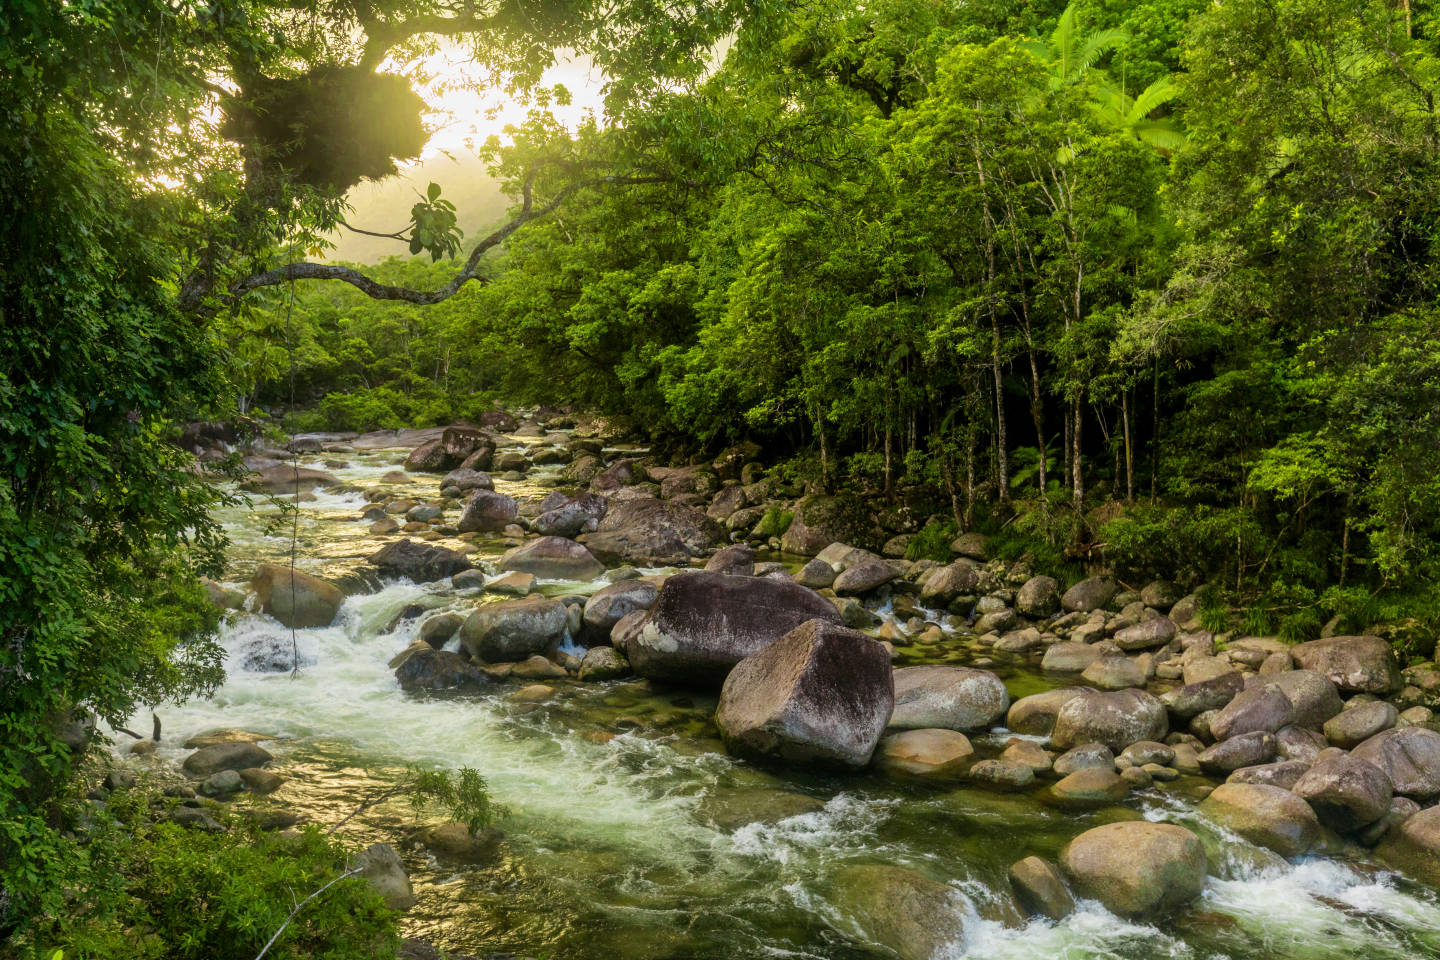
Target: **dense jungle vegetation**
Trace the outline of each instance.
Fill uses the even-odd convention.
[[[294,843],[290,868],[220,840],[91,831],[75,772],[96,716],[118,724],[138,707],[211,691],[222,677],[211,609],[195,577],[221,564],[216,487],[171,443],[181,422],[283,409],[293,430],[420,426],[473,416],[496,400],[601,411],[675,451],[700,453],[751,438],[800,485],[862,489],[877,499],[937,496],[948,529],[1007,529],[1058,559],[1209,584],[1249,612],[1248,630],[1313,635],[1328,618],[1398,622],[1396,641],[1428,654],[1440,614],[1439,26],[1431,3],[1378,0],[1048,0],[621,3],[561,0],[518,6],[438,0],[7,0],[0,16],[0,722],[0,936],[66,929],[106,956],[253,956],[288,910],[255,907],[254,889],[302,889],[332,875],[345,853],[314,834]],[[442,183],[418,200],[393,260],[371,267],[304,262],[344,218],[346,189],[418,154],[425,138],[418,95],[388,66],[431,49],[446,36],[536,105],[530,121],[487,152],[517,211],[484,238],[460,236]],[[371,957],[394,945],[388,915],[360,883],[281,942],[271,956]],[[575,131],[556,124],[536,83],[558,49],[586,55],[610,78],[606,117]]]
[[[483,282],[434,307],[376,300],[335,283],[299,290],[297,303],[230,316],[245,401],[288,402],[292,354],[303,400],[318,403],[291,425],[340,431],[448,422],[498,399],[597,408],[687,450],[752,438],[813,486],[856,485],[886,497],[917,483],[945,492],[960,528],[1008,526],[1121,570],[1209,581],[1253,601],[1253,630],[1311,632],[1331,616],[1435,618],[1440,451],[1440,329],[1435,308],[1435,40],[1428,10],[1346,3],[1200,3],[942,4],[914,0],[852,10],[810,5],[744,30],[713,76],[627,111],[623,124],[564,132],[539,115],[493,156],[497,174],[549,196],[601,170],[655,183],[582,189],[481,263]],[[373,276],[415,290],[442,286],[456,268],[423,257],[380,264]]]

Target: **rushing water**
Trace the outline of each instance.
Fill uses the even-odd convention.
[[[585,685],[560,682],[550,702],[521,704],[506,698],[513,685],[473,698],[416,698],[400,691],[385,663],[416,634],[418,618],[384,632],[399,611],[413,603],[460,610],[498,598],[456,592],[441,584],[392,583],[376,593],[348,598],[333,626],[296,632],[303,667],[297,674],[248,672],[238,664],[255,642],[289,644],[290,632],[265,616],[239,615],[223,628],[231,656],[229,680],[213,699],[166,711],[161,757],[179,761],[185,738],[221,727],[274,734],[275,769],[289,779],[273,799],[319,822],[335,822],[409,766],[479,769],[504,807],[505,854],[491,867],[457,867],[400,842],[416,816],[405,803],[385,804],[348,823],[341,834],[357,846],[384,839],[400,845],[420,901],[405,919],[407,932],[460,952],[502,952],[579,960],[785,957],[854,960],[895,956],[833,905],[836,868],[863,862],[906,866],[953,887],[966,934],[944,954],[952,958],[1398,958],[1440,957],[1440,903],[1432,893],[1365,863],[1313,859],[1290,865],[1204,823],[1186,797],[1186,781],[1136,794],[1126,806],[1080,814],[1053,810],[1031,796],[899,783],[871,774],[834,777],[761,771],[726,758],[711,721],[714,696],[626,681]],[[1137,816],[1183,822],[1206,838],[1215,874],[1201,900],[1180,915],[1154,925],[1122,920],[1089,902],[1062,923],[1018,918],[1006,892],[1007,866],[1029,853],[1053,858],[1066,841],[1091,825]],[[298,567],[321,575],[342,576],[381,545],[361,518],[363,496],[317,493],[297,518]],[[291,525],[263,503],[222,513],[233,543],[231,576],[243,582],[259,560],[289,558]],[[435,477],[381,478],[397,469],[403,450],[326,456],[342,480],[427,498],[435,496]],[[1024,664],[995,659],[1014,697],[1053,685]],[[901,650],[905,657],[970,662],[973,652],[957,643]],[[522,483],[497,482],[498,489],[522,497],[541,495],[547,471],[539,469]],[[591,593],[595,584],[545,584],[546,593]],[[504,549],[493,542],[474,557],[481,562]],[[1004,740],[979,737],[982,752]]]

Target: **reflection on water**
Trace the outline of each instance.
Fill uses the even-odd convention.
[[[401,692],[384,664],[413,639],[419,620],[391,622],[409,603],[463,610],[492,598],[459,594],[441,584],[397,584],[347,600],[335,625],[297,632],[303,667],[298,676],[242,670],[244,652],[269,641],[289,643],[290,632],[267,618],[243,614],[224,628],[232,674],[215,698],[166,712],[162,756],[181,760],[186,737],[222,726],[256,730],[286,738],[267,745],[288,781],[274,799],[318,822],[335,822],[410,765],[479,768],[508,812],[503,859],[484,868],[456,867],[403,842],[415,816],[403,801],[385,804],[348,823],[341,834],[357,846],[384,839],[401,846],[420,901],[405,921],[408,933],[461,952],[507,952],[580,960],[783,957],[835,960],[894,957],[835,909],[830,885],[838,866],[859,861],[903,865],[954,887],[966,934],[948,955],[976,958],[1414,958],[1440,955],[1440,907],[1432,894],[1365,867],[1326,860],[1276,866],[1272,858],[1228,854],[1242,843],[1208,828],[1187,806],[1150,790],[1128,808],[1061,814],[1024,795],[900,784],[872,775],[842,777],[771,773],[726,758],[711,722],[714,697],[626,680],[589,686],[558,681],[552,700],[538,705],[507,701],[508,686],[476,699],[410,697]],[[1007,866],[1029,853],[1053,858],[1066,841],[1090,825],[1136,816],[1186,820],[1228,865],[1192,909],[1157,926],[1119,919],[1090,902],[1061,923],[1019,920],[1007,904]],[[332,578],[350,572],[386,541],[369,535],[363,495],[317,493],[298,518],[300,567]],[[260,560],[289,558],[289,536],[265,530],[275,508],[262,503],[221,515],[233,540],[233,577],[242,581]],[[370,488],[398,467],[403,451],[351,454],[334,473],[347,483]],[[1016,697],[1054,684],[1021,663],[987,653]],[[900,651],[907,660],[969,661],[970,650],[950,641]],[[497,481],[497,488],[518,497],[542,497],[558,468],[540,468],[519,483]],[[432,499],[437,477],[414,475],[383,485],[397,494]],[[481,541],[477,561],[498,557],[504,546]],[[981,751],[999,749],[1004,738],[976,738]],[[589,593],[599,583],[561,588]]]

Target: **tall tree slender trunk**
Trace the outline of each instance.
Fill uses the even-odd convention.
[[[1072,434],[1073,452],[1072,456],[1074,464],[1072,494],[1074,506],[1078,513],[1083,509],[1085,487],[1084,489],[1082,450],[1083,427],[1082,422],[1083,408],[1078,394],[1072,401],[1073,423]]]
[[[972,422],[967,432],[967,469],[966,504],[963,528],[968,531],[973,527],[974,519],[976,483],[976,430]]]
[[[1123,436],[1126,485],[1126,503],[1133,502],[1134,492],[1133,457],[1132,437],[1128,399],[1129,387],[1124,387],[1121,392],[1122,404]]]
[[[1028,320],[1026,326],[1027,350],[1030,368],[1031,391],[1030,402],[1031,417],[1035,429],[1037,449],[1039,453],[1038,474],[1037,482],[1040,496],[1044,498],[1047,488],[1047,448],[1043,424],[1043,404],[1036,352],[1030,339]]]
[[[992,325],[992,369],[994,385],[997,464],[997,481],[999,488],[999,500],[1003,503],[1009,502],[1009,470],[1007,425],[1004,407],[1003,380],[1000,350],[1000,333],[998,319],[992,305],[991,313]]]
[[[1150,498],[1153,504],[1157,497],[1157,488],[1158,466],[1160,455],[1158,360],[1158,356],[1153,360],[1152,387],[1152,429],[1150,467]]]

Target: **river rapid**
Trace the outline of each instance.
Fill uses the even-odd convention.
[[[384,839],[400,849],[419,901],[403,920],[405,933],[461,953],[508,954],[565,960],[685,960],[768,957],[875,960],[896,955],[835,905],[836,869],[866,862],[904,866],[950,886],[966,932],[942,953],[946,958],[1232,958],[1370,960],[1440,957],[1440,900],[1431,892],[1363,860],[1280,860],[1206,824],[1194,811],[1196,781],[1181,780],[1135,793],[1123,806],[1082,813],[1052,809],[1030,794],[998,794],[961,786],[907,785],[874,773],[832,777],[761,770],[727,757],[711,721],[715,696],[626,680],[592,684],[558,681],[552,699],[536,704],[508,699],[520,682],[500,683],[490,695],[426,699],[402,692],[385,663],[414,639],[421,617],[386,627],[409,604],[460,611],[501,598],[440,583],[390,582],[377,592],[348,597],[333,626],[296,631],[301,667],[297,674],[247,671],[243,656],[255,643],[289,645],[291,632],[266,616],[244,613],[227,620],[221,638],[230,655],[228,680],[213,698],[161,710],[165,736],[157,756],[179,762],[187,738],[224,727],[264,732],[285,784],[271,799],[317,823],[336,822],[410,766],[479,770],[505,809],[503,854],[494,865],[464,867],[440,861],[404,840],[417,816],[403,800],[382,805],[349,822],[338,834],[357,848]],[[1005,875],[1010,864],[1032,853],[1053,859],[1066,841],[1093,825],[1136,817],[1183,823],[1205,838],[1213,874],[1201,899],[1178,915],[1150,924],[1121,919],[1088,902],[1062,922],[1020,918],[1012,904]],[[316,492],[297,517],[297,567],[323,577],[343,577],[391,538],[371,536],[362,495]],[[232,540],[228,578],[242,585],[262,559],[289,562],[291,525],[258,497],[253,505],[228,507],[219,516]],[[400,465],[407,450],[383,449],[302,459],[360,487],[374,486]],[[1014,699],[1065,682],[986,650]],[[898,663],[971,662],[981,654],[957,641],[901,650]],[[518,483],[496,478],[496,489],[520,498],[544,496],[557,468],[538,468]],[[417,474],[386,488],[428,500],[437,496],[437,476]],[[547,594],[591,593],[601,582],[541,584]],[[504,544],[477,539],[476,565],[499,557]],[[974,738],[981,752],[999,750],[1009,734]]]

